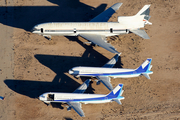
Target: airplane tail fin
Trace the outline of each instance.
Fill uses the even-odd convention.
[[[152,74],[154,72],[150,71],[152,67],[151,63],[152,59],[150,58],[149,58],[144,62],[142,62],[144,63],[140,65],[136,70],[137,73],[141,73],[143,75],[148,79],[150,79],[149,74]]]
[[[123,89],[122,91],[123,85],[124,84],[120,84],[116,86],[106,97],[108,98],[112,98],[112,101],[116,101],[118,104],[121,104],[121,101],[119,101],[125,98],[121,96],[124,91]]]
[[[138,16],[143,16],[144,20],[142,21],[147,20],[148,21],[149,20],[151,16],[149,16],[150,10],[150,5],[146,5],[135,15]],[[152,24],[152,23],[151,22],[151,24]]]
[[[136,15],[132,16],[119,16],[118,18],[118,22],[121,23],[126,24],[131,26],[129,27],[133,28],[128,31],[132,32],[137,35],[145,39],[150,39],[146,32],[144,30],[140,30],[139,28],[143,28],[146,24],[148,24],[152,25],[153,24],[148,21],[149,20],[151,16],[149,16],[150,11],[149,7],[150,9],[150,5],[145,5]]]
[[[137,20],[141,21],[142,25],[143,23],[145,27],[146,24],[152,25],[152,23],[147,20],[149,20],[151,16],[149,16],[150,10],[150,5],[146,5],[135,15]],[[134,29],[130,30],[130,31],[139,36],[145,39],[150,39],[146,32],[145,31],[145,30],[136,29],[132,30]]]

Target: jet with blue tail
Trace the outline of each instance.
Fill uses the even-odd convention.
[[[72,107],[81,117],[85,117],[85,115],[82,109],[80,108],[82,108],[81,104],[90,104],[105,103],[114,101],[118,103],[119,104],[121,104],[121,101],[119,101],[124,99],[125,98],[121,96],[123,92],[122,87],[123,89],[123,84],[120,84],[116,86],[114,90],[112,90],[109,94],[105,95],[101,94],[83,94],[89,85],[90,79],[88,79],[78,88],[72,93],[66,93],[52,92],[48,92],[43,94],[39,96],[39,100],[43,101],[44,102],[49,104],[50,103],[67,103],[68,105],[67,110],[69,111]]]
[[[113,90],[113,88],[110,82],[111,82],[110,79],[113,78],[128,78],[142,76],[142,75],[146,77],[148,79],[150,79],[149,74],[151,74],[154,72],[150,71],[152,67],[151,63],[152,59],[150,58],[147,59],[141,66],[136,69],[132,69],[118,68],[112,68],[116,63],[120,54],[117,54],[107,63],[102,67],[75,67],[69,70],[69,74],[73,75],[77,77],[83,76],[86,77],[96,77],[97,79],[97,81],[98,85],[101,81],[109,90]]]

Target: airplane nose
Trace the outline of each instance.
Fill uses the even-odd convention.
[[[41,100],[41,97],[38,97],[39,100]]]

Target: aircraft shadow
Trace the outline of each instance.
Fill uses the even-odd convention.
[[[87,47],[87,49],[82,56],[83,57],[78,57],[72,56],[50,55],[36,54],[35,57],[40,63],[49,68],[57,74],[53,80],[52,82],[42,81],[23,80],[19,80],[7,79],[4,81],[7,86],[14,91],[20,94],[22,94],[30,97],[31,98],[36,98],[41,94],[47,92],[72,92],[81,85],[75,81],[63,73],[65,73],[69,71],[72,67],[79,66],[101,66],[107,62],[109,60],[104,56],[102,55],[98,52],[92,49],[88,49],[89,46],[84,45]],[[94,93],[94,89],[91,87],[91,83],[90,85],[86,91],[86,92],[90,93]]]
[[[72,118],[68,118],[66,117],[63,119],[68,120],[74,120]]]
[[[40,95],[46,92],[63,92],[70,93],[74,91],[74,90],[80,86],[80,84],[72,79],[70,78],[65,80],[66,82],[66,84],[61,85],[54,82],[40,81],[24,80],[8,79],[4,80],[4,83],[12,90],[20,94],[25,95],[31,98],[38,98],[39,96]],[[89,91],[92,91],[93,89],[90,84],[89,88],[88,86]]]
[[[104,56],[100,53],[93,49],[92,50],[92,46],[89,46],[85,44],[76,37],[66,37],[69,39],[73,41],[77,41],[81,46],[85,48],[85,52],[83,53],[81,57],[69,56],[54,55],[50,55],[36,54],[35,57],[40,63],[49,68],[56,73],[56,75],[53,81],[54,82],[59,82],[63,84],[65,82],[61,81],[64,80],[66,76],[64,73],[68,72],[71,68],[78,66],[83,66],[100,67],[102,66],[110,60]],[[121,57],[119,57],[119,59],[115,66],[115,67],[120,68],[122,68]],[[88,78],[83,78],[82,80],[83,82]],[[108,50],[107,52],[109,52]]]
[[[66,73],[72,68],[78,66],[99,66],[99,67],[103,65],[102,63],[106,64],[105,63],[103,58],[102,60],[103,57],[100,58],[102,59],[99,59],[94,56],[95,57],[91,56],[81,57],[68,56],[64,56],[58,55],[60,56],[54,55],[48,55],[39,54],[35,55],[35,57],[40,63],[49,68],[54,72],[56,73],[56,75],[53,81],[53,82],[62,84],[62,85],[67,81],[63,81],[65,80],[67,75],[64,74]],[[88,78],[86,78],[82,80],[83,82]]]
[[[62,85],[58,84],[54,82],[40,81],[24,80],[20,80],[8,79],[4,80],[4,82],[9,88],[15,92],[20,94],[25,95],[31,98],[37,98],[42,94],[46,92],[61,92],[70,93],[72,92],[80,86],[80,84],[72,79],[68,78],[70,79],[64,79],[66,80],[66,84]],[[64,109],[64,108],[61,103],[51,103],[52,107],[57,108]],[[91,81],[90,84],[88,88],[85,92],[86,93],[93,93],[94,90],[91,85],[92,83]]]
[[[83,3],[78,0],[48,0],[48,1],[57,5],[58,6],[1,6],[0,9],[0,23],[13,27],[24,29],[24,30],[29,31],[36,25],[41,23],[48,22],[85,22],[90,20],[105,10],[107,4],[102,4],[95,8],[91,6],[87,5]]]

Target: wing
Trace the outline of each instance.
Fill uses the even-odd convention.
[[[88,88],[89,84],[89,82],[92,80],[89,79],[85,81],[81,86],[76,89],[73,93],[84,93],[87,88]]]
[[[118,57],[119,57],[121,53],[117,54],[109,61],[103,66],[102,67],[108,68],[112,68],[116,63],[118,61]]]
[[[81,108],[81,103],[77,102],[67,102],[67,104],[77,112],[81,117],[85,117],[83,110]]]
[[[113,88],[110,82],[110,77],[99,76],[95,77],[99,80],[111,91],[113,90]]]
[[[150,39],[146,32],[145,31],[145,30],[136,29],[134,30],[130,30],[130,31],[139,36],[145,39]]]
[[[115,4],[109,8],[108,9],[97,16],[90,21],[88,22],[107,22],[112,15],[117,11],[115,10],[118,10],[122,4],[123,3],[117,3]]]
[[[119,54],[118,50],[117,52],[116,50],[112,45],[106,42],[106,40],[105,36],[93,34],[79,34],[80,36],[94,43],[95,44],[96,44],[111,52],[114,53],[115,53]]]

